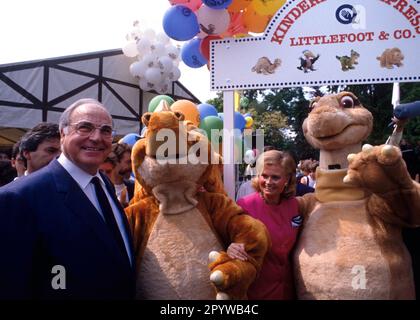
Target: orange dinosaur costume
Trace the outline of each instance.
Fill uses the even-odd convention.
[[[134,247],[137,264],[137,297],[143,299],[245,299],[248,288],[255,278],[270,244],[267,232],[263,224],[249,216],[225,194],[219,170],[219,164],[209,164],[217,155],[211,153],[209,141],[189,123],[183,122],[184,114],[163,108],[163,111],[143,114],[142,121],[148,128],[146,137],[138,141],[132,151],[133,167],[136,177],[137,194],[134,202],[125,210],[134,238]],[[224,251],[233,242],[245,242],[245,250],[253,258],[246,262],[229,258]],[[176,137],[165,154],[166,159],[175,160],[172,164],[161,160],[159,150],[165,142],[158,137],[163,131]],[[202,154],[198,156],[202,161],[193,164],[190,157],[191,153],[198,154],[200,149]],[[186,140],[185,147],[181,142]]]
[[[294,255],[297,292],[299,299],[415,299],[413,277],[410,256],[402,240],[401,227],[414,227],[420,225],[420,185],[412,180],[409,175],[399,149],[389,145],[373,147],[368,145],[361,147],[361,143],[370,134],[372,127],[372,114],[361,105],[356,96],[349,92],[344,92],[316,99],[312,104],[312,110],[302,125],[306,139],[314,147],[320,149],[320,166],[317,171],[317,186],[314,194],[307,194],[298,200],[300,213],[304,215],[303,229],[297,244]]]

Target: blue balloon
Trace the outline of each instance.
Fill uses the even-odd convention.
[[[201,54],[200,49],[200,45],[202,40],[198,38],[195,38],[184,44],[181,50],[181,57],[183,62],[188,66],[192,68],[199,68],[207,64],[207,59]]]
[[[129,133],[119,140],[118,143],[125,143],[133,147],[136,142],[140,139],[141,139],[140,135],[133,133]]]
[[[242,114],[238,112],[235,112],[234,117],[234,125],[235,129],[237,129],[241,130],[241,133],[244,129],[246,124],[246,121]]]
[[[202,104],[200,104],[197,106],[200,114],[200,121],[202,121],[205,117],[210,116],[218,116],[218,114],[217,110],[213,105],[204,103]]]
[[[163,28],[168,37],[178,41],[184,41],[192,39],[200,30],[197,17],[193,11],[187,7],[180,5],[176,5],[169,8],[165,13],[163,19]]]
[[[207,6],[213,9],[225,9],[231,4],[233,0],[203,0],[203,3]]]

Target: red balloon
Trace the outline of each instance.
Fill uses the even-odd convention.
[[[195,12],[196,11],[200,8],[202,4],[202,0],[169,0],[169,1],[171,5],[175,5],[179,4],[187,7],[193,11]]]
[[[209,54],[210,40],[213,40],[222,39],[222,37],[217,35],[211,35],[202,39],[200,47],[200,52],[208,61],[209,59]]]

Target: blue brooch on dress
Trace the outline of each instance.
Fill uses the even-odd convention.
[[[301,215],[298,215],[294,216],[291,220],[291,224],[293,228],[297,228],[301,226],[303,221],[303,219]]]

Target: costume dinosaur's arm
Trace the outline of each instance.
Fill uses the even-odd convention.
[[[232,243],[243,243],[246,251],[249,257],[247,261],[243,261],[229,257],[226,252],[212,253],[209,258],[209,268],[211,272],[210,280],[214,283],[218,290],[217,299],[224,299],[228,298],[237,299],[246,299],[248,288],[255,279],[260,269],[267,251],[271,244],[268,232],[264,224],[248,215],[232,200],[223,194],[206,192],[203,196],[204,202],[208,210],[211,221],[214,228],[217,233],[222,239],[226,248]]]
[[[368,209],[372,214],[381,216],[386,221],[406,226],[413,226],[420,225],[420,185],[411,179],[401,155],[401,151],[397,148],[389,145],[387,145],[373,147],[364,147],[364,150],[356,155],[349,155],[349,168],[347,176],[344,179],[345,182],[359,185],[369,192],[373,193],[368,202]]]

